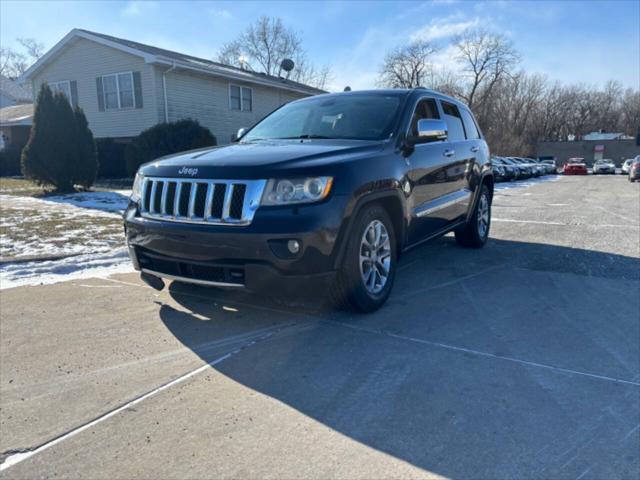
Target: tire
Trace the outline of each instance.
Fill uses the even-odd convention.
[[[341,268],[337,272],[332,295],[335,304],[350,309],[365,313],[372,312],[380,308],[386,301],[392,289],[395,277],[397,256],[396,241],[393,225],[387,212],[383,207],[377,204],[372,204],[364,207],[358,214],[354,222],[348,238],[344,257]],[[371,255],[372,251],[368,245],[377,241],[380,247],[376,250],[375,257],[378,261],[362,260]],[[365,283],[366,279],[372,279],[369,283]],[[385,269],[388,274],[384,280]],[[382,251],[385,256],[378,256]],[[381,235],[378,240],[378,231]],[[385,230],[387,242],[385,242]]]
[[[488,239],[491,221],[491,198],[489,190],[487,186],[483,184],[481,190],[478,200],[475,205],[473,214],[465,226],[455,230],[455,236],[457,243],[464,247],[471,248],[479,248],[483,247]]]

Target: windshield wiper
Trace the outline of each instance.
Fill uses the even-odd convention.
[[[337,138],[335,137],[330,137],[321,135],[309,134],[304,134],[299,136],[285,137],[279,137],[276,139],[328,139]]]

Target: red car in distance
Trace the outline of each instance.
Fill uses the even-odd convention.
[[[564,166],[563,173],[565,175],[588,175],[586,164],[584,162],[584,158],[569,158]]]

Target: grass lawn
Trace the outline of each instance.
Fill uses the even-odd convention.
[[[22,178],[4,177],[0,177],[0,194],[24,196],[40,196],[52,193],[52,186],[46,189],[29,180]],[[132,179],[98,179],[94,185],[93,190],[98,191],[121,189],[130,189],[133,181]]]
[[[43,194],[44,190],[43,188],[30,181],[25,179],[6,177],[0,177],[0,194],[24,196],[39,195]]]

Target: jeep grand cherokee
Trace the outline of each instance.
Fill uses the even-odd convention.
[[[372,311],[380,307],[390,295],[396,273],[399,254],[427,240],[454,230],[457,243],[467,247],[483,247],[489,234],[493,179],[488,148],[469,108],[455,100],[425,88],[406,90],[379,90],[320,95],[295,101],[281,107],[244,133],[234,145],[207,148],[169,156],[143,165],[137,174],[124,222],[131,259],[147,283],[159,289],[165,285],[161,278],[227,288],[274,289],[280,292],[313,281],[317,292],[330,292],[335,300],[361,311]]]

